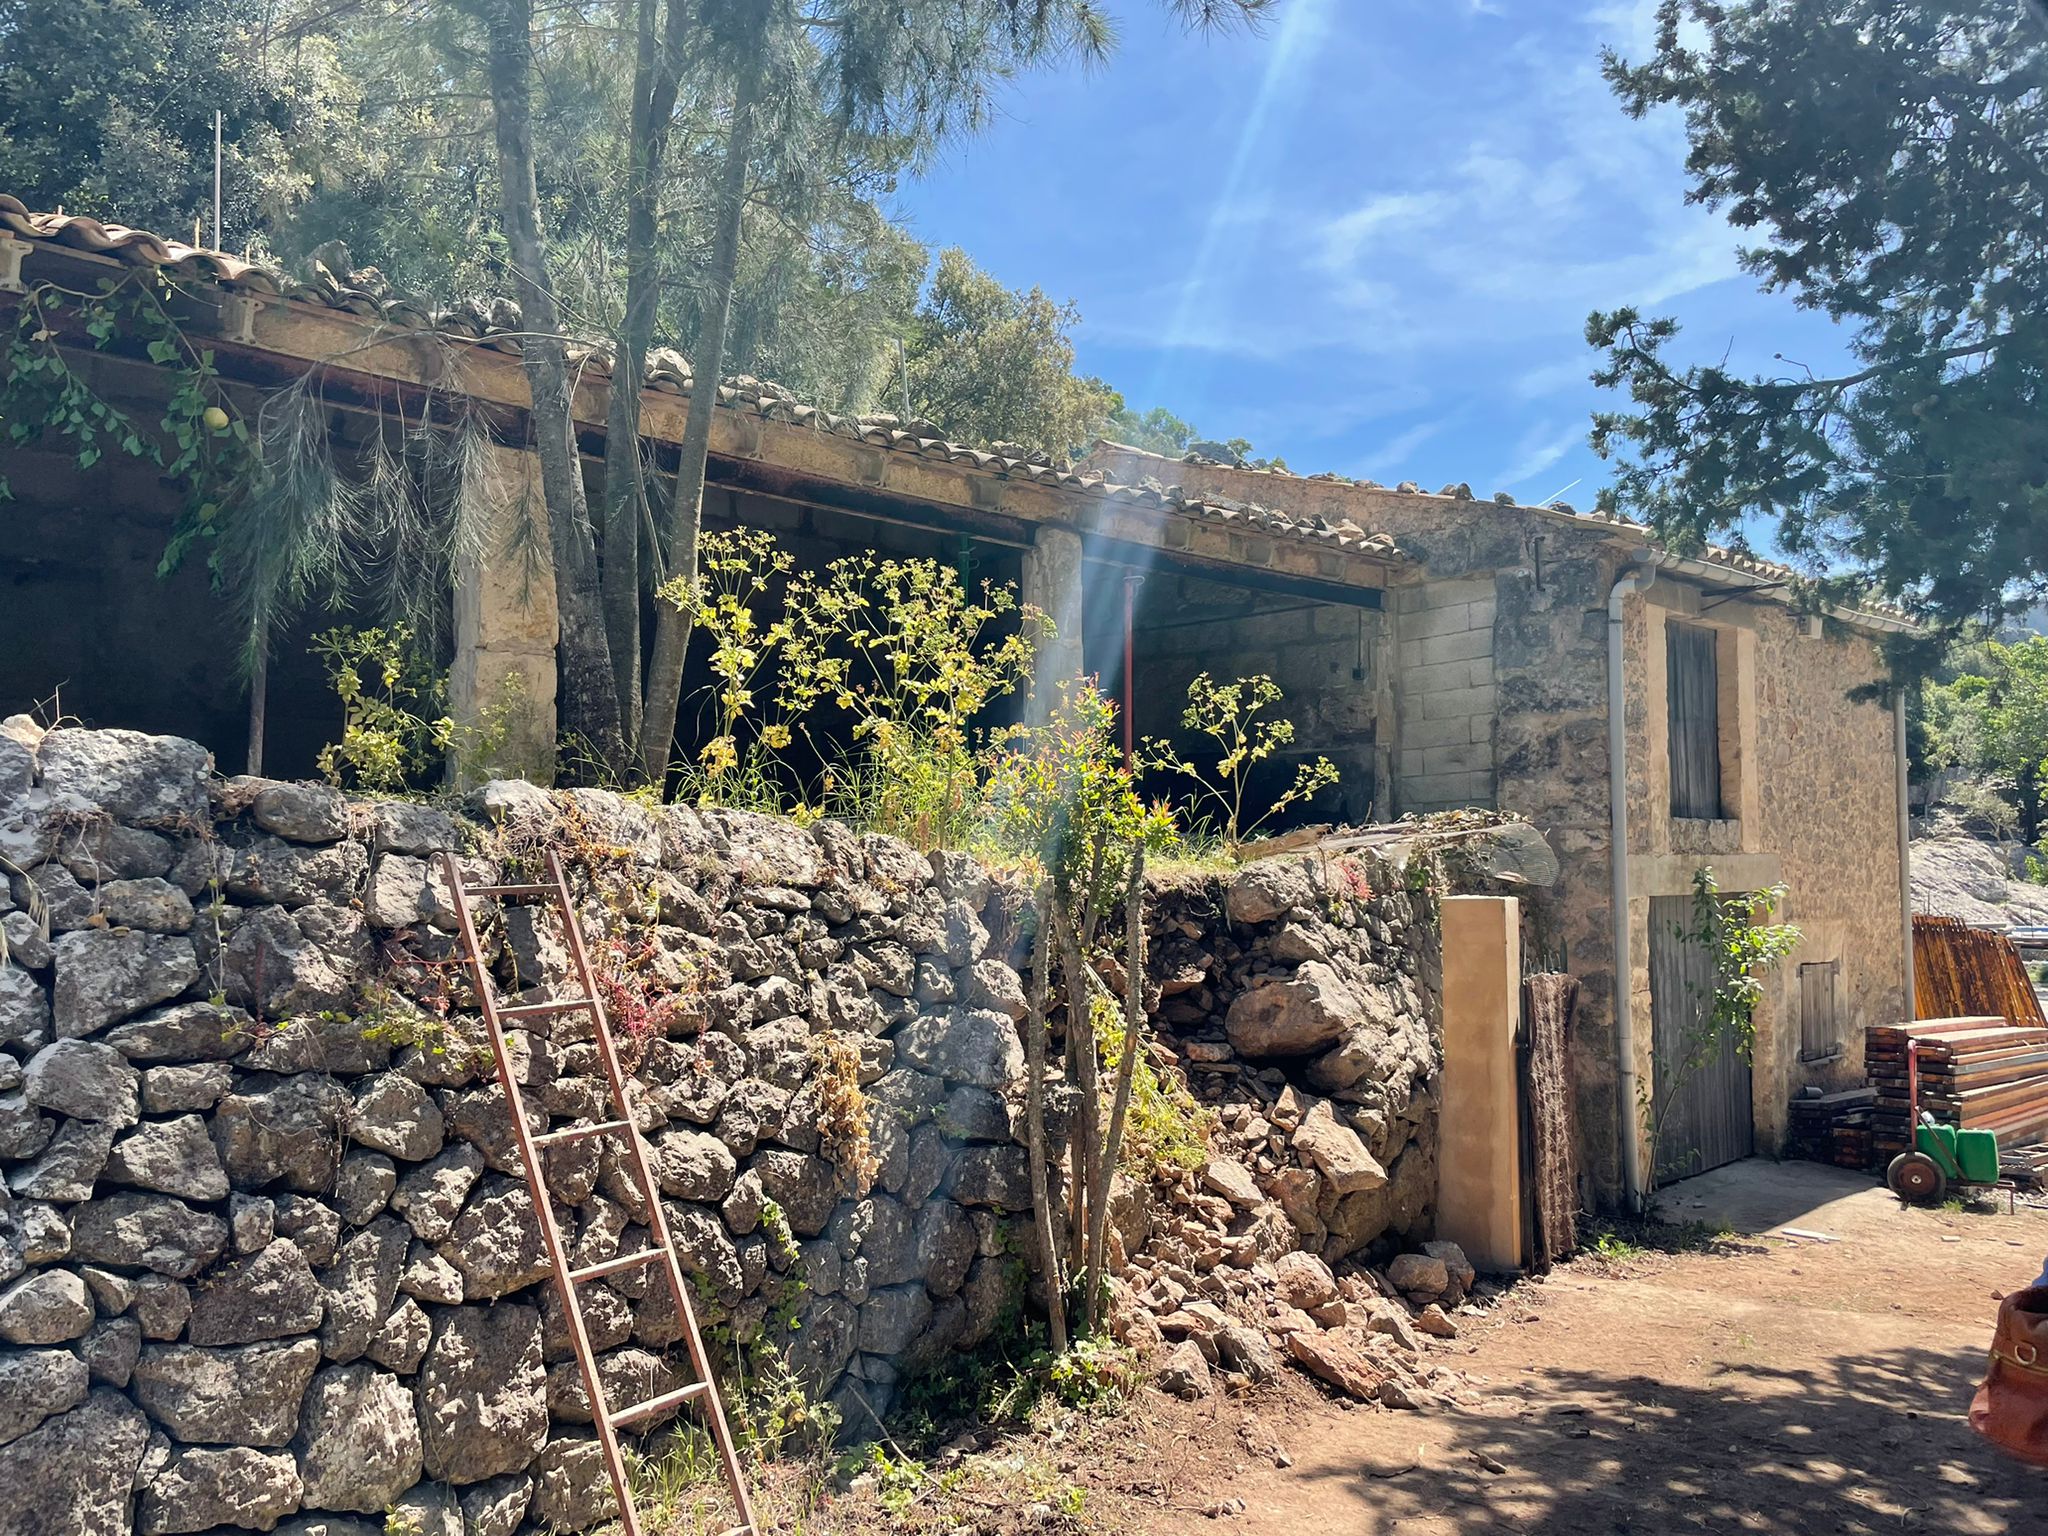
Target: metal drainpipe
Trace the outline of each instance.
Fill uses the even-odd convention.
[[[1622,1175],[1625,1200],[1631,1212],[1641,1209],[1640,1130],[1637,1105],[1638,1087],[1631,1005],[1632,973],[1630,954],[1627,800],[1627,752],[1623,633],[1624,599],[1648,586],[1656,574],[1658,555],[1650,554],[1647,563],[1632,567],[1617,576],[1608,598],[1608,722],[1611,823],[1610,861],[1612,874],[1611,925],[1614,959],[1614,1009],[1620,1107]]]
[[[1905,1017],[1909,1021],[1917,1018],[1917,983],[1913,931],[1913,909],[1910,856],[1909,755],[1905,695],[1903,686],[1895,684],[1893,703],[1895,734],[1897,817],[1897,840],[1900,869],[1900,891],[1902,922],[1902,943]]]

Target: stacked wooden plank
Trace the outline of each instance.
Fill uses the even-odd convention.
[[[1911,1135],[1908,1106],[1907,1043],[1919,1043],[1919,1108],[1961,1128],[1995,1130],[2004,1144],[2016,1147],[2048,1139],[2048,1027],[2011,1024],[1998,1017],[1967,1017],[1870,1027],[1866,1039],[1866,1071],[1876,1096],[1872,1129],[1875,1160],[1882,1162],[1910,1147]]]
[[[1873,1162],[1873,1125],[1876,1091],[1869,1086],[1825,1094],[1803,1095],[1790,1101],[1786,1150],[1790,1157],[1854,1169],[1867,1169]]]

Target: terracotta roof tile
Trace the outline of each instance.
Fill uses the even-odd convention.
[[[88,216],[32,212],[16,198],[0,192],[0,231],[31,242],[62,246],[255,295],[307,302],[404,329],[431,331],[517,356],[520,313],[511,300],[469,300],[441,306],[395,291],[374,268],[339,276],[315,261],[309,278],[295,278],[275,268]],[[846,416],[801,402],[785,387],[741,374],[721,381],[719,403],[773,421],[782,421],[876,446],[1131,505],[1169,511],[1226,524],[1248,523],[1264,532],[1389,560],[1400,558],[1393,540],[1345,520],[1295,516],[1250,504],[1187,496],[1178,486],[1121,483],[1031,455],[1015,443],[983,447],[946,440],[934,423],[886,415]],[[656,392],[687,396],[693,382],[689,363],[679,353],[662,347],[649,355],[645,387]],[[611,372],[612,352],[606,343],[581,342],[571,346],[571,365],[604,378]]]

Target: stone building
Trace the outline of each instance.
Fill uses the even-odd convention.
[[[1776,570],[1743,559],[1670,559],[1637,528],[1566,512],[1166,459],[1105,443],[1077,468],[947,441],[928,423],[832,415],[744,377],[722,384],[709,461],[706,525],[770,528],[805,562],[856,550],[934,557],[1018,589],[1057,626],[1040,655],[1040,682],[1091,672],[1123,700],[1135,735],[1177,738],[1190,679],[1268,673],[1283,687],[1297,739],[1266,771],[1277,785],[1300,757],[1328,756],[1341,776],[1291,820],[1360,823],[1473,804],[1524,815],[1546,833],[1561,866],[1556,886],[1528,905],[1527,956],[1582,978],[1576,1061],[1584,1161],[1598,1197],[1647,1178],[1633,1134],[1633,1083],[1655,1081],[1658,1034],[1679,1028],[1687,957],[1667,939],[1696,867],[1709,863],[1729,891],[1785,882],[1806,944],[1769,988],[1753,1068],[1732,1060],[1713,1069],[1666,1162],[1687,1170],[1777,1145],[1790,1093],[1859,1076],[1861,1027],[1905,1010],[1896,718],[1849,692],[1884,675],[1872,642],[1905,622],[1881,611],[1796,612]],[[456,402],[489,424],[491,527],[449,582],[443,653],[454,712],[474,719],[516,679],[520,711],[492,769],[546,777],[554,760],[555,616],[548,563],[531,559],[540,493],[512,316],[478,305],[439,310],[390,293],[371,275],[304,280],[122,226],[30,211],[0,194],[0,312],[46,281],[79,288],[146,268],[172,279],[166,304],[187,337],[211,350],[226,386],[252,401],[311,377],[327,432],[340,450]],[[10,711],[47,698],[88,723],[191,736],[235,766],[250,745],[250,690],[233,664],[238,638],[197,557],[165,580],[155,570],[181,508],[152,465],[116,453],[83,470],[71,444],[48,441],[0,450],[16,500],[0,533],[0,704]],[[315,613],[276,649],[262,694],[264,770],[303,775],[335,729],[335,704],[308,640],[333,617]],[[169,388],[139,337],[58,334],[54,343],[100,394],[144,414]],[[642,431],[656,466],[672,465],[690,385],[687,367],[670,353],[648,371]],[[577,355],[575,413],[588,483],[601,486],[611,368],[601,349]],[[1615,892],[1626,900],[1626,985],[1615,986]],[[1622,868],[1607,856],[1625,810]],[[1621,655],[1618,713],[1608,657]]]
[[[1909,1015],[1911,953],[1905,867],[1903,720],[1899,709],[1858,692],[1887,678],[1878,642],[1910,625],[1890,610],[1835,607],[1818,616],[1796,608],[1783,568],[1718,550],[1701,559],[1672,556],[1631,523],[1475,498],[1462,486],[1432,494],[1328,476],[1304,477],[1099,443],[1082,467],[1116,480],[1170,486],[1184,497],[1252,501],[1286,515],[1352,521],[1394,541],[1404,561],[1387,594],[1387,647],[1378,733],[1387,744],[1393,814],[1478,805],[1523,815],[1543,830],[1560,860],[1560,880],[1524,935],[1533,963],[1570,969],[1581,981],[1575,1048],[1582,1149],[1597,1190],[1610,1197],[1624,1185],[1637,1084],[1648,1086],[1677,1050],[1698,963],[1673,931],[1687,921],[1695,870],[1709,866],[1725,892],[1787,887],[1780,918],[1802,929],[1802,946],[1767,983],[1752,1063],[1730,1053],[1698,1074],[1658,1153],[1664,1180],[1781,1146],[1789,1098],[1804,1086],[1860,1083],[1864,1026]],[[1627,946],[1626,986],[1615,986],[1617,938]],[[1634,1146],[1638,1181],[1649,1184],[1648,1147]],[[1618,873],[1610,856],[1619,827],[1627,853]],[[1616,895],[1626,902],[1627,924],[1616,934]],[[1627,785],[1619,816],[1609,785]]]

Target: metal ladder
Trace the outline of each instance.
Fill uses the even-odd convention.
[[[529,1186],[625,1535],[643,1536],[619,1442],[618,1431],[671,1408],[697,1402],[715,1446],[740,1523],[723,1536],[759,1536],[748,1492],[650,1167],[649,1150],[634,1123],[610,1027],[593,979],[560,856],[551,849],[546,856],[548,883],[466,885],[454,854],[442,854],[444,871]],[[615,1411],[607,1405],[577,1292],[581,1283],[658,1264],[669,1285],[697,1380]],[[570,1268],[545,1182],[541,1149],[604,1134],[620,1134],[629,1154],[630,1174],[646,1203],[651,1246],[577,1269]],[[504,1037],[504,1023],[588,1009],[610,1094],[613,1117],[534,1135]],[[580,992],[578,996],[540,1003],[501,1006],[478,943],[471,899],[543,899],[557,906]]]

